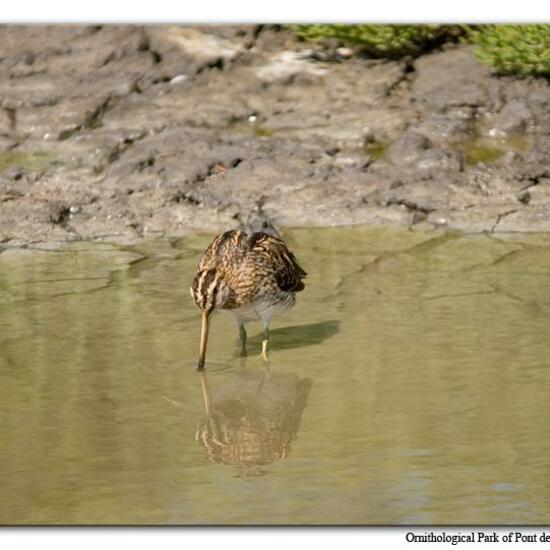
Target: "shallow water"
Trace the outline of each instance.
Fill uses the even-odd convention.
[[[310,275],[294,309],[273,323],[270,367],[260,360],[260,325],[249,325],[250,356],[239,359],[237,331],[230,317],[220,314],[213,320],[205,375],[195,372],[200,323],[188,289],[198,257],[212,236],[151,242],[132,247],[82,242],[53,250],[4,251],[0,257],[0,524],[413,524],[548,523],[550,516],[549,460],[550,378],[550,235],[464,236],[457,233],[423,233],[392,229],[338,228],[288,231],[285,237]]]

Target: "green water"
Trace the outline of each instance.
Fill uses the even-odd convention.
[[[476,136],[461,140],[455,143],[455,149],[464,155],[466,164],[472,166],[481,163],[485,163],[490,164],[496,162],[508,152],[524,153],[529,150],[531,143],[529,136],[523,135],[510,135],[505,137],[488,137]]]
[[[423,233],[392,229],[337,228],[287,231],[285,237],[310,275],[294,309],[273,323],[270,366],[260,360],[260,326],[250,325],[250,356],[239,359],[237,332],[232,319],[220,313],[213,321],[205,376],[195,372],[200,325],[188,288],[199,256],[211,235],[123,247],[102,243],[79,243],[51,250],[2,251],[0,263],[0,524],[415,524],[546,523],[550,522],[549,439],[550,401],[550,236],[463,236],[457,233]]]

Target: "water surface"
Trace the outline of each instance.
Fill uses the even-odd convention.
[[[273,323],[270,366],[259,358],[261,325],[249,325],[249,357],[239,358],[237,330],[231,318],[220,313],[213,320],[205,375],[194,371],[201,325],[188,291],[198,258],[212,235],[123,247],[105,243],[75,243],[69,246],[3,250],[0,261],[0,524],[413,524],[546,523],[550,522],[549,439],[550,403],[550,235],[492,236],[388,229],[336,228],[286,231],[285,237],[310,275],[294,309]]]

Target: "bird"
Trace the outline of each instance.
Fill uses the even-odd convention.
[[[246,354],[246,335],[245,324],[251,321],[259,320],[263,323],[262,358],[268,362],[269,328],[272,318],[285,312],[295,304],[296,293],[302,291],[305,286],[302,280],[307,274],[282,239],[269,228],[265,231],[257,231],[252,227],[242,227],[218,234],[204,252],[198,264],[197,271],[190,288],[191,295],[202,316],[201,335],[197,367],[198,371],[204,369],[209,329],[209,320],[212,313],[217,310],[226,310],[233,314],[238,326],[242,355]]]

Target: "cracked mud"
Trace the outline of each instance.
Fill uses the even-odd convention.
[[[426,229],[440,226],[470,232],[549,232],[550,176],[547,153],[550,142],[550,94],[546,80],[498,78],[476,60],[469,46],[453,46],[406,62],[369,59],[357,52],[342,59],[326,46],[302,42],[285,29],[262,25],[191,27],[161,26],[2,26],[0,34],[0,242],[15,246],[31,242],[101,239],[129,242],[152,236],[181,236],[198,230],[217,231],[237,224],[259,209],[276,224],[286,226],[322,226],[352,224],[393,225]]]

